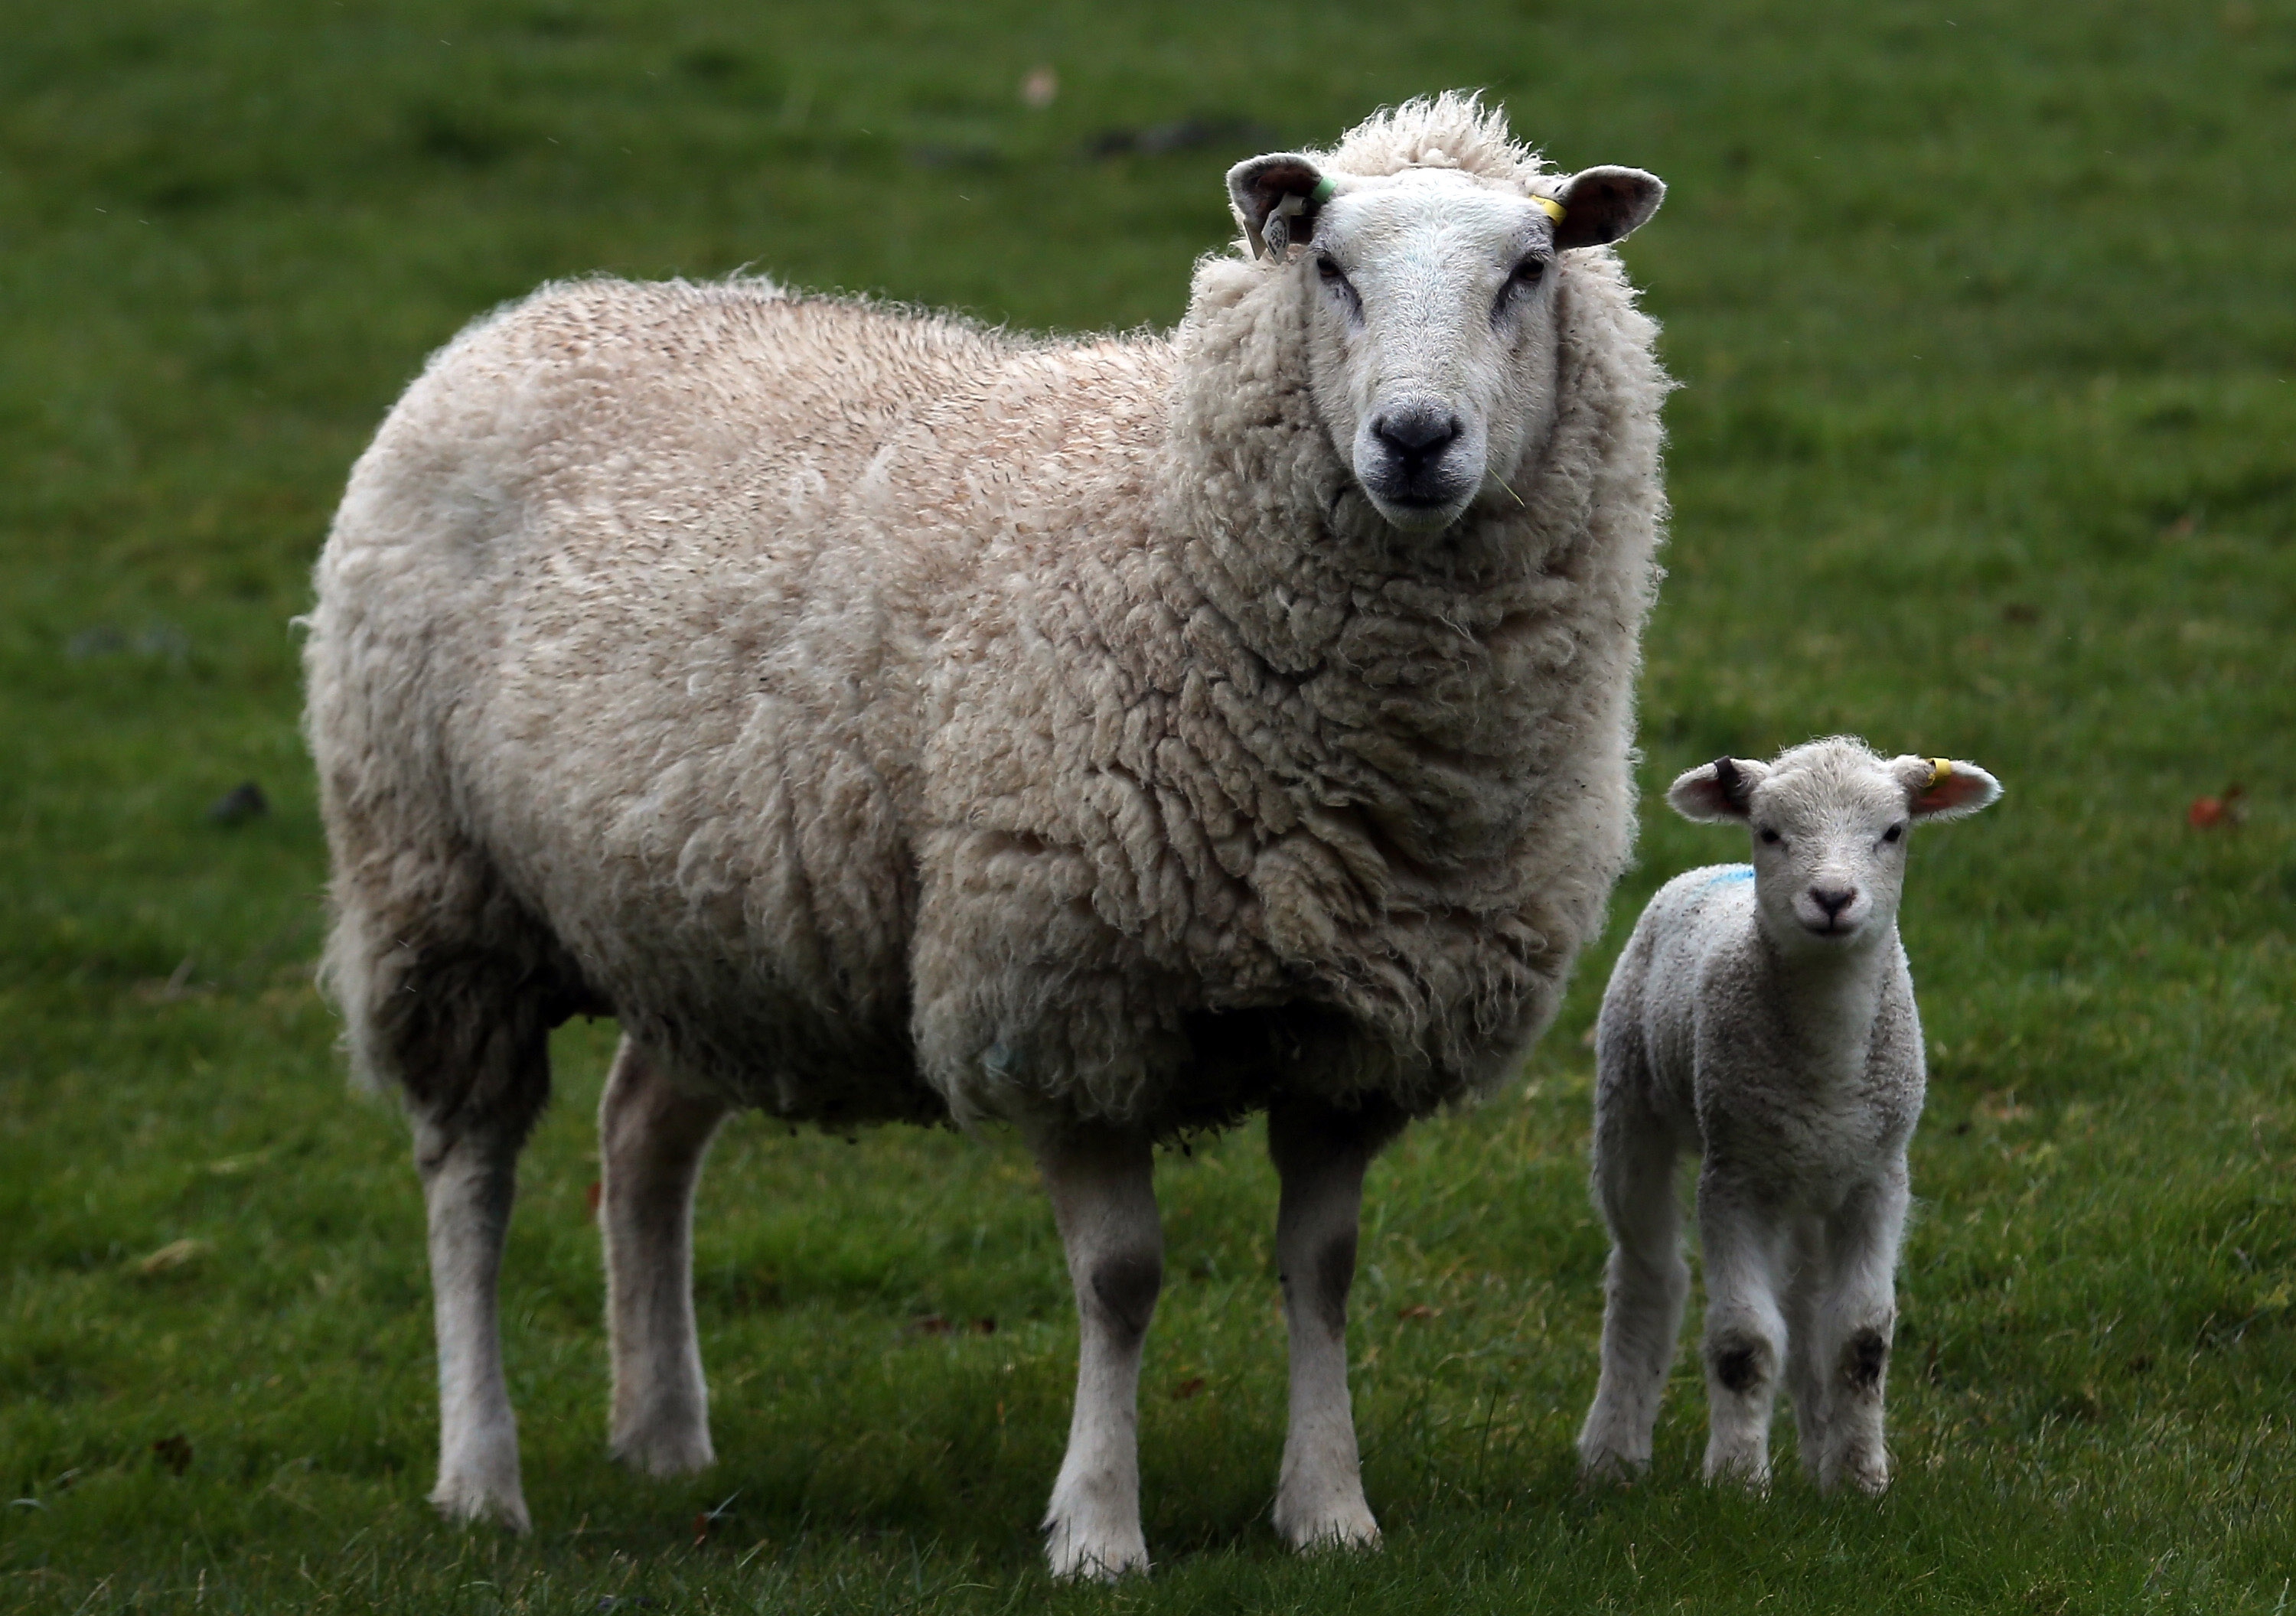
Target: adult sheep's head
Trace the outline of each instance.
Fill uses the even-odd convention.
[[[1505,137],[1496,116],[1458,96],[1410,105],[1365,128],[1412,155],[1349,168],[1361,130],[1329,159],[1295,152],[1259,157],[1236,165],[1227,175],[1232,204],[1253,250],[1297,280],[1305,306],[1315,401],[1338,453],[1380,514],[1397,528],[1424,533],[1448,527],[1481,496],[1512,503],[1511,481],[1546,439],[1555,413],[1556,255],[1619,241],[1652,216],[1664,194],[1661,182],[1639,169],[1602,167],[1568,176],[1543,173]],[[1502,160],[1467,161],[1431,143],[1446,115],[1472,140],[1498,129]]]

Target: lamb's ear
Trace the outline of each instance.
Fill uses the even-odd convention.
[[[1281,260],[1292,245],[1306,241],[1311,236],[1315,216],[1335,189],[1310,159],[1294,152],[1259,156],[1237,164],[1226,175],[1233,210],[1257,257],[1271,254]]]
[[[1656,176],[1639,169],[1605,165],[1584,170],[1562,184],[1553,198],[1564,210],[1555,227],[1554,245],[1558,249],[1602,245],[1622,240],[1656,214],[1667,188]]]
[[[2003,793],[1998,781],[1984,769],[1966,761],[1912,756],[1895,758],[1890,767],[1906,788],[1910,815],[1916,820],[1952,820],[1975,813],[1999,799]]]
[[[1764,763],[1725,757],[1681,774],[1668,791],[1668,803],[1686,820],[1708,823],[1746,820],[1751,790],[1770,771]]]

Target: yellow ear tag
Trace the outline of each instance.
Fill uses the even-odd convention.
[[[1932,772],[1928,788],[1932,789],[1950,778],[1954,771],[1951,760],[1945,758],[1931,758]]]
[[[1532,194],[1529,199],[1533,203],[1547,214],[1553,223],[1557,225],[1562,224],[1568,211],[1562,204],[1552,199]]]

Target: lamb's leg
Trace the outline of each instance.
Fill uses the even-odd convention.
[[[1050,1566],[1055,1577],[1110,1579],[1149,1567],[1139,1514],[1136,1396],[1143,1345],[1161,1285],[1162,1238],[1152,1185],[1152,1155],[1147,1140],[1105,1129],[1048,1130],[1033,1141],[1039,1167],[1054,1205],[1079,1314],[1079,1365],[1069,1445],[1044,1521]]]
[[[437,1122],[419,1113],[414,1119],[417,1164],[425,1195],[440,1396],[440,1467],[430,1501],[452,1519],[490,1520],[521,1532],[531,1525],[521,1487],[516,1424],[504,1383],[498,1329],[497,1284],[515,1188],[515,1166],[526,1127]]]
[[[1884,1434],[1884,1388],[1895,1316],[1894,1278],[1909,1195],[1901,1163],[1893,1177],[1850,1201],[1828,1228],[1829,1269],[1812,1359],[1825,1375],[1826,1428],[1816,1473],[1823,1491],[1847,1482],[1872,1494],[1882,1491],[1890,1481]]]
[[[1784,1269],[1784,1232],[1765,1210],[1733,1195],[1730,1187],[1717,1182],[1710,1165],[1701,1179],[1699,1212],[1709,1303],[1703,1344],[1710,1409],[1710,1439],[1703,1470],[1709,1481],[1731,1480],[1760,1490],[1768,1482],[1768,1433],[1788,1339],[1779,1301]]]
[[[1821,1306],[1826,1287],[1826,1248],[1823,1221],[1809,1218],[1798,1220],[1792,1245],[1784,1310],[1787,1331],[1787,1361],[1785,1387],[1795,1414],[1800,1462],[1806,1474],[1816,1482],[1827,1433],[1826,1370],[1819,1350]]]
[[[1578,1440],[1582,1475],[1590,1480],[1625,1479],[1646,1468],[1652,1460],[1654,1425],[1666,1379],[1675,1355],[1690,1277],[1681,1250],[1681,1209],[1675,1182],[1677,1145],[1654,1117],[1605,1117],[1597,1126],[1595,1177],[1597,1199],[1615,1244],[1607,1267],[1599,1385]]]
[[[1274,1513],[1275,1528],[1296,1548],[1373,1547],[1380,1531],[1364,1497],[1348,1381],[1346,1345],[1347,1302],[1355,1270],[1363,1178],[1374,1152],[1397,1131],[1400,1121],[1385,1109],[1346,1114],[1321,1105],[1287,1102],[1270,1110],[1267,1142],[1281,1180],[1276,1251],[1290,1345],[1289,1424]]]
[[[604,1245],[612,1383],[611,1450],[615,1457],[653,1476],[675,1475],[706,1468],[714,1459],[708,1427],[707,1392],[698,1345],[692,1294],[692,1205],[703,1154],[728,1108],[721,1102],[680,1091],[637,1044],[625,1036],[607,1082],[600,1109],[602,1187],[600,1218]]]

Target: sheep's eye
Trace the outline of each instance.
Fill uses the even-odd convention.
[[[1546,265],[1544,258],[1529,257],[1520,263],[1499,290],[1492,310],[1492,317],[1495,322],[1504,316],[1518,296],[1533,290],[1543,277]]]
[[[1781,843],[1782,837],[1774,828],[1764,827],[1758,831],[1759,840],[1766,845],[1775,845]]]
[[[1326,282],[1345,283],[1345,277],[1340,266],[1334,259],[1327,256],[1318,256],[1316,261],[1316,267],[1320,277]]]
[[[1882,839],[1884,843],[1894,844],[1901,839],[1905,828],[1903,823],[1894,824],[1885,831]]]

